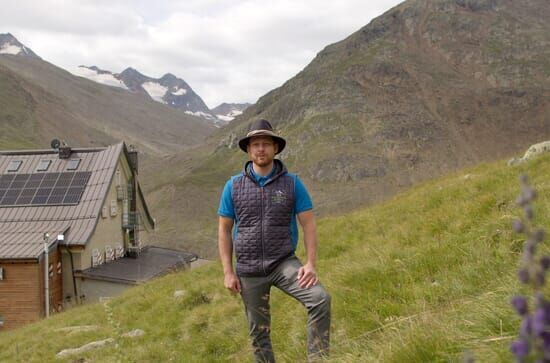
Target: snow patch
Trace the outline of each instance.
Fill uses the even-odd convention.
[[[217,118],[222,121],[229,122],[233,120],[235,118],[230,116],[225,115],[221,115],[219,114],[215,116],[217,117]]]
[[[178,91],[172,92],[172,94],[177,96],[184,95],[188,92],[187,91],[185,88],[179,88],[181,89],[176,90]]]
[[[166,93],[168,91],[167,87],[162,86],[158,83],[149,81],[142,84],[142,86],[145,90],[151,97],[154,100],[161,103],[166,103],[163,99],[163,97]]]
[[[230,111],[228,115],[228,116],[233,117],[233,118],[242,114],[244,112],[236,109],[235,109],[231,111]]]
[[[22,50],[21,47],[7,43],[5,44],[3,44],[0,48],[0,54],[8,54],[15,55],[19,54]]]
[[[99,74],[95,71],[86,67],[80,66],[71,71],[72,74],[89,79],[98,83],[110,86],[119,87],[119,88],[128,89],[124,83],[120,80],[116,79],[112,74]]]
[[[191,115],[204,118],[210,120],[214,120],[215,118],[210,114],[203,112],[200,111],[196,112],[189,111],[185,111],[185,113]]]

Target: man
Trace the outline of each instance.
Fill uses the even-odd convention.
[[[224,187],[218,212],[219,218],[219,251],[223,267],[225,287],[234,293],[240,293],[245,306],[256,362],[275,362],[270,339],[270,320],[269,299],[271,286],[275,286],[302,303],[308,311],[308,357],[312,360],[328,354],[330,322],[330,297],[318,280],[316,272],[316,259],[317,241],[312,202],[305,187],[297,176],[288,172],[282,162],[274,157],[284,149],[286,140],[274,133],[271,124],[265,120],[258,120],[251,124],[248,134],[239,141],[239,146],[250,158],[241,173],[230,178]],[[298,237],[296,217],[303,229],[307,260],[303,266],[295,254]],[[234,247],[236,258],[236,270],[234,272],[232,258]]]

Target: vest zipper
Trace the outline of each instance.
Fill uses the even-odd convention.
[[[261,220],[261,238],[262,256],[262,260],[261,265],[262,263],[262,269],[264,273],[264,275],[266,275],[265,264],[265,258],[264,237],[264,205],[263,207],[264,201],[264,187],[260,186],[261,194],[261,212],[260,216]]]

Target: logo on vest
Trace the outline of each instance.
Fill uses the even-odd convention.
[[[285,202],[286,202],[287,198],[284,192],[280,190],[276,190],[272,196],[271,195],[271,200],[273,204],[281,204]]]

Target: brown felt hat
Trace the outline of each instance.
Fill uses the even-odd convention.
[[[274,141],[278,144],[278,149],[277,154],[283,151],[283,150],[286,145],[286,140],[275,133],[271,125],[268,120],[263,119],[252,122],[249,128],[247,135],[243,138],[239,140],[239,147],[245,152],[247,152],[247,147],[249,143],[250,138],[258,136],[268,136],[272,137]]]

